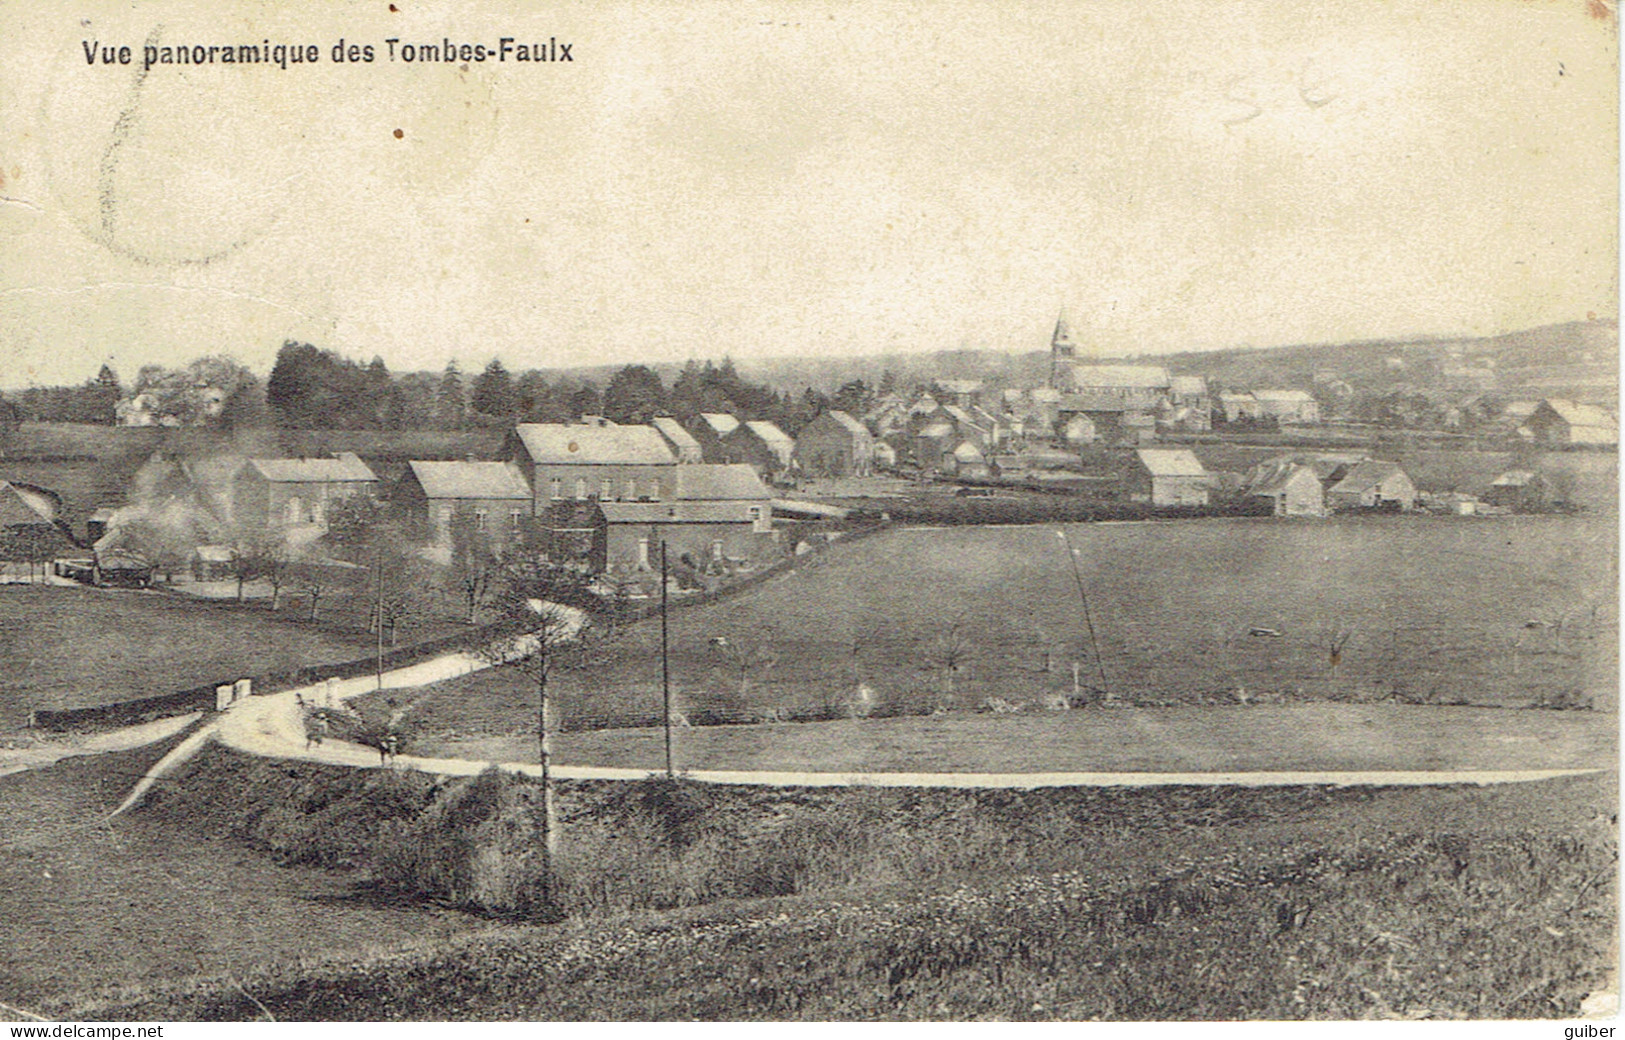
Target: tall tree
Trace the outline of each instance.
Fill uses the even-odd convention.
[[[613,421],[620,423],[645,423],[670,409],[666,390],[658,374],[644,365],[629,365],[619,370],[612,376],[603,393],[604,414]]]
[[[511,377],[499,359],[493,359],[474,380],[472,386],[472,406],[474,411],[488,416],[507,419],[513,416],[516,410],[516,395]]]
[[[442,374],[436,400],[436,408],[438,424],[443,429],[461,429],[466,425],[467,409],[461,375],[455,359],[448,362]]]

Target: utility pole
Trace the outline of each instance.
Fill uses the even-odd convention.
[[[669,678],[669,651],[667,597],[668,593],[667,545],[662,537],[660,543],[661,565],[661,669],[663,704],[665,765],[667,778],[671,780],[674,776],[672,739],[671,700]]]
[[[382,545],[375,546],[375,603],[374,607],[376,631],[376,689],[383,690],[383,653],[382,566]]]
[[[1058,528],[1057,533],[1065,546],[1084,613],[1091,649],[1096,660],[1102,691],[1109,698],[1109,686],[1103,664],[1081,573],[1077,561],[1077,550],[1073,548],[1063,528]]]

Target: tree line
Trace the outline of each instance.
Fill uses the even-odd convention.
[[[392,430],[501,428],[517,422],[569,422],[585,415],[601,415],[617,423],[644,423],[661,414],[686,420],[701,412],[725,412],[743,419],[772,421],[792,434],[831,407],[861,416],[879,395],[896,388],[889,374],[876,387],[854,379],[830,394],[809,386],[797,395],[743,378],[732,360],[687,362],[668,386],[660,374],[646,365],[630,364],[617,370],[601,385],[583,377],[553,376],[532,368],[514,374],[497,358],[468,378],[453,359],[440,373],[393,373],[380,356],[364,363],[308,343],[289,340],[280,348],[268,378],[262,382],[251,370],[227,355],[205,357],[179,367],[143,366],[132,384],[125,386],[109,364],[83,385],[26,388],[0,402],[0,420],[114,425],[120,422],[148,425],[250,428]]]

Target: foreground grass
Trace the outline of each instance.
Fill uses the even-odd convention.
[[[192,828],[136,814],[108,822],[106,816],[141,775],[169,746],[169,742],[132,751],[65,760],[55,766],[0,778],[0,979],[0,1002],[37,1010],[62,992],[127,983],[151,983],[199,972],[239,972],[254,964],[394,948],[422,937],[444,938],[489,926],[482,918],[429,904],[387,904],[357,895],[349,873],[307,865],[287,869],[204,824]]]
[[[967,1019],[1509,1018],[1573,1016],[1586,993],[1602,985],[1612,955],[1614,855],[1609,843],[1530,835],[1485,837],[1390,837],[1182,860],[1150,880],[1077,871],[936,888],[919,885],[865,899],[759,901],[705,911],[559,928],[517,929],[376,958],[261,972],[231,985],[203,978],[152,992],[67,1005],[74,1017],[192,1018],[367,1019],[391,1018],[728,1019]]]
[[[1066,789],[1027,792],[730,788],[678,783],[561,785],[564,842],[555,898],[571,916],[561,925],[499,927],[469,941],[441,938],[379,953],[282,962],[51,1000],[50,1011],[73,1017],[253,1018],[261,1003],[280,1019],[507,1018],[1056,1018],[1545,1017],[1572,1014],[1613,964],[1616,851],[1613,775],[1483,789]],[[150,824],[228,834],[287,863],[345,865],[372,896],[523,909],[534,860],[535,785],[508,776],[449,781],[398,771],[348,771],[254,760],[212,748],[141,814]]]
[[[1120,699],[1143,704],[1397,700],[1416,703],[1512,706],[1579,699],[1612,706],[1617,693],[1614,526],[1606,517],[1394,518],[1297,523],[1268,520],[1075,525],[1069,531],[1081,560],[1108,689]],[[1027,707],[1072,690],[1071,662],[1077,659],[1084,685],[1103,685],[1084,631],[1077,591],[1053,528],[893,530],[825,553],[795,572],[716,604],[677,611],[670,618],[672,686],[678,711],[732,716],[848,710],[861,682],[879,708],[975,707],[994,697]],[[569,726],[660,719],[659,626],[652,619],[634,625],[588,661],[563,660],[551,683],[561,717]],[[502,736],[529,727],[535,694],[523,677],[498,668],[404,694],[416,702],[415,719],[428,731]],[[751,652],[742,671],[716,652],[717,637]],[[1328,646],[1345,639],[1335,667]]]
[[[1615,714],[1379,704],[1310,704],[1103,709],[1016,715],[953,715],[679,729],[674,735],[678,769],[942,772],[1412,770],[1499,770],[1613,767],[1617,760],[1618,718]],[[664,733],[654,728],[559,733],[552,741],[555,762],[660,770],[664,763]],[[537,753],[534,731],[500,737],[463,737],[429,734],[412,746],[413,754],[491,761],[534,761]]]

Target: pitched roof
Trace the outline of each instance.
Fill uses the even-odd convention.
[[[753,522],[750,509],[764,507],[768,503],[765,499],[754,502],[731,501],[607,502],[599,502],[599,509],[610,524],[744,523]]]
[[[934,422],[922,428],[916,436],[929,439],[941,439],[953,436],[953,426],[947,422]]]
[[[1306,476],[1314,482],[1316,489],[1320,487],[1319,479],[1312,468],[1307,465],[1283,459],[1276,459],[1263,462],[1249,474],[1246,485],[1248,493],[1256,495],[1271,495],[1281,493],[1295,480]]]
[[[42,490],[0,479],[0,525],[11,526],[55,523],[57,507],[48,494]]]
[[[1607,410],[1591,405],[1581,404],[1565,399],[1545,399],[1544,403],[1572,426],[1617,428],[1617,420]]]
[[[1501,474],[1493,480],[1491,486],[1498,487],[1525,487],[1542,479],[1535,472],[1527,470],[1510,470]]]
[[[408,465],[428,499],[506,499],[528,501],[532,492],[516,467],[509,463],[485,461],[433,461],[411,460]]]
[[[740,425],[738,419],[729,413],[700,413],[699,418],[712,428],[715,433],[720,436],[733,432]]]
[[[959,424],[971,426],[984,431],[987,427],[985,421],[979,418],[962,407],[955,405],[943,405],[943,411]]]
[[[268,481],[282,483],[372,482],[377,479],[373,472],[358,456],[350,452],[342,452],[331,458],[299,458],[249,459],[247,465]]]
[[[825,413],[828,417],[839,424],[844,428],[855,435],[868,435],[868,430],[863,424],[844,411],[833,409]]]
[[[614,425],[540,424],[526,423],[515,426],[515,432],[533,462],[540,464],[569,464],[592,465],[619,464],[672,464],[677,460],[668,444],[653,427],[644,425]]]
[[[1339,482],[1327,490],[1330,492],[1360,494],[1397,473],[1403,475],[1403,471],[1397,462],[1367,459],[1353,465]]]
[[[1206,476],[1207,472],[1192,451],[1188,449],[1138,449],[1136,454],[1140,463],[1152,476],[1171,477],[1193,477]]]
[[[1290,389],[1264,389],[1252,391],[1252,396],[1261,402],[1267,401],[1281,403],[1308,403],[1316,401],[1312,395],[1305,391]]]
[[[1076,387],[1087,389],[1121,388],[1160,389],[1169,387],[1170,379],[1167,369],[1161,366],[1073,364],[1071,370],[1073,383]]]
[[[980,462],[985,461],[983,454],[973,443],[966,441],[959,444],[952,453],[957,460],[964,462]]]
[[[745,427],[771,449],[786,465],[794,452],[794,441],[782,430],[774,424],[768,421],[752,420],[744,423]]]
[[[651,419],[651,425],[660,433],[680,452],[686,449],[698,453],[701,449],[701,445],[674,417],[662,416]]]
[[[745,500],[759,502],[770,498],[770,491],[762,482],[753,467],[747,464],[695,464],[679,467],[676,474],[676,500]]]

